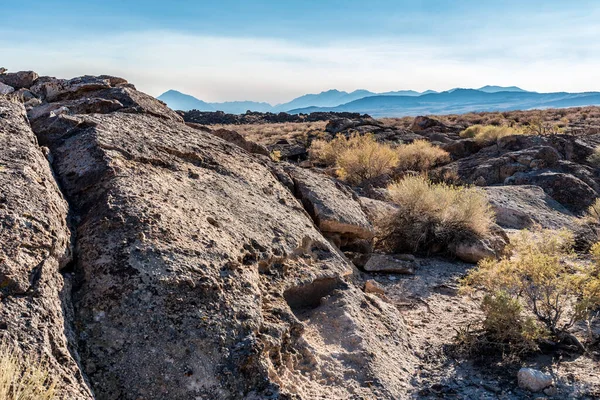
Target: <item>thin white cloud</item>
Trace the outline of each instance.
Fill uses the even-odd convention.
[[[444,90],[454,87],[479,87],[487,84],[502,85],[518,85],[530,90],[545,91],[585,91],[600,90],[600,45],[589,38],[598,36],[598,28],[587,26],[579,30],[548,33],[533,29],[529,32],[498,36],[488,34],[457,39],[411,37],[403,40],[390,38],[351,39],[317,43],[303,43],[286,40],[258,38],[215,37],[160,31],[110,34],[100,37],[60,37],[44,43],[13,38],[0,42],[0,63],[12,70],[33,69],[43,74],[66,77],[88,74],[112,74],[126,77],[140,89],[155,96],[169,89],[177,89],[207,101],[248,100],[283,102],[302,94],[336,88],[341,90],[368,89],[374,91],[408,89],[423,90],[427,89]]]

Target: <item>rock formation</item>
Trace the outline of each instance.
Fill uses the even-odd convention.
[[[269,158],[249,153],[211,133],[186,126],[180,116],[120,78],[87,76],[68,80],[40,77],[21,86],[33,96],[26,102],[29,125],[22,104],[2,98],[0,135],[3,141],[0,169],[1,200],[0,216],[3,226],[0,272],[3,280],[2,324],[5,336],[18,341],[25,351],[48,356],[54,370],[64,377],[63,398],[121,399],[212,399],[315,398],[327,392],[330,398],[399,398],[409,385],[411,352],[403,323],[397,309],[353,284],[354,267],[319,231],[324,220],[306,212],[301,201],[279,179]],[[361,237],[371,237],[366,218],[350,231]],[[353,222],[328,220],[328,226],[352,226]],[[42,157],[45,150],[51,165]],[[62,198],[57,181],[68,203]]]

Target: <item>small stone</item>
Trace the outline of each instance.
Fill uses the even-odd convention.
[[[383,272],[405,274],[414,274],[415,266],[415,262],[406,260],[406,255],[399,255],[400,257],[394,255],[372,254],[364,267],[364,270],[370,272]]]
[[[553,383],[553,379],[551,375],[547,374],[535,369],[529,368],[521,368],[517,374],[518,382],[519,387],[523,389],[528,390],[532,392],[538,392],[552,385]]]
[[[6,95],[11,93],[14,92],[14,88],[8,85],[4,84],[0,82],[0,95]]]
[[[364,289],[365,293],[371,293],[383,295],[385,292],[383,288],[381,288],[377,282],[373,280],[368,280],[365,282]]]

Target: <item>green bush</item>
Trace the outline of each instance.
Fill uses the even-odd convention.
[[[488,296],[496,296],[501,292],[505,298],[495,303],[488,300],[486,315],[490,313],[507,313],[507,304],[516,307],[517,303],[535,318],[535,325],[538,331],[546,331],[554,339],[567,341],[577,344],[582,351],[584,346],[568,331],[576,322],[589,320],[600,305],[600,277],[597,266],[576,261],[572,248],[573,244],[573,235],[567,231],[542,230],[534,232],[525,230],[511,241],[510,249],[513,255],[497,260],[488,259],[480,261],[476,269],[472,270],[462,283],[466,287],[475,287],[481,289]],[[498,332],[483,323],[487,333],[493,335]],[[596,254],[600,260],[600,245],[594,247]],[[535,340],[535,335],[530,338]]]

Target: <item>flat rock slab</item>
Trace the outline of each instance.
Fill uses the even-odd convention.
[[[394,255],[372,254],[368,261],[364,266],[364,270],[368,272],[379,272],[403,274],[414,274],[417,264],[414,257],[415,256],[403,254]]]
[[[374,235],[374,229],[358,201],[358,197],[351,189],[332,178],[309,170],[287,165],[285,169],[294,182],[296,194],[301,200],[305,208],[313,218],[321,231],[327,233],[344,235],[364,239],[371,239]]]
[[[513,229],[523,229],[528,228],[535,224],[540,224],[543,228],[552,229],[559,229],[565,227],[573,227],[576,221],[572,213],[562,205],[547,194],[544,191],[541,187],[532,185],[522,185],[520,186],[496,186],[483,188],[496,214],[497,223],[504,228]]]

